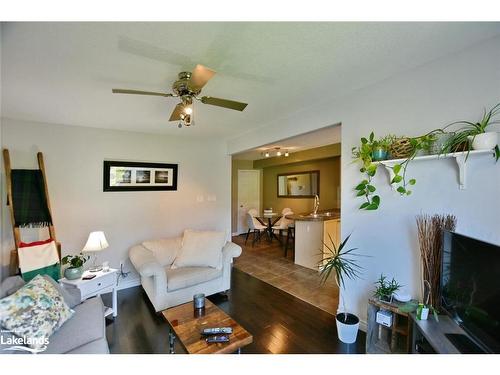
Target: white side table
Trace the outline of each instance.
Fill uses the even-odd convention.
[[[112,308],[106,306],[104,316],[106,317],[112,314],[114,318],[118,315],[117,304],[117,274],[118,270],[110,268],[108,272],[101,271],[97,272],[93,272],[85,271],[82,276],[83,277],[90,274],[96,275],[97,276],[89,280],[83,280],[83,278],[73,280],[69,280],[65,278],[60,279],[59,282],[66,289],[77,288],[81,291],[81,302],[92,297],[107,293],[112,293]]]

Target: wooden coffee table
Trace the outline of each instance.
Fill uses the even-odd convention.
[[[176,337],[185,350],[190,354],[217,354],[241,352],[241,348],[253,342],[253,336],[223,311],[207,299],[205,299],[205,306],[204,313],[195,313],[192,301],[163,311],[162,313],[170,326],[169,339],[169,347],[170,353],[174,353],[174,345]],[[232,327],[233,331],[229,336],[230,341],[226,343],[214,343],[208,344],[205,339],[201,334],[202,329],[216,327]]]

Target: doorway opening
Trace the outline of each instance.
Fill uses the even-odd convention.
[[[341,125],[337,124],[316,131],[272,143],[244,152],[232,155],[232,223],[233,241],[243,247],[242,255],[233,262],[236,268],[320,308],[332,314],[337,314],[339,289],[332,278],[321,284],[320,269],[327,250],[324,244],[330,245],[330,237],[337,246],[340,241],[340,216],[341,198],[340,193]]]

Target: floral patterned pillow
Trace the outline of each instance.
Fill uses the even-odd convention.
[[[48,344],[50,336],[67,320],[73,315],[74,311],[72,311],[64,301],[63,297],[51,283],[42,276],[38,275],[16,292],[11,295],[0,300],[0,323],[3,328],[9,330],[16,335],[22,338],[24,343],[31,348],[43,350]]]

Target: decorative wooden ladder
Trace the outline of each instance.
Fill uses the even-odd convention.
[[[15,225],[14,209],[13,205],[14,205],[12,194],[11,166],[9,150],[7,149],[3,149],[3,155],[6,178],[7,195],[11,221],[15,245],[15,249],[11,250],[10,259],[10,274],[14,275],[19,273],[19,262],[17,250],[21,241],[20,228]],[[43,177],[45,194],[48,210],[52,218],[51,206],[50,202],[44,161],[42,152],[38,152],[37,155],[39,169]],[[50,238],[56,241],[59,258],[61,258],[61,244],[57,242],[55,230],[53,223],[48,226]]]

